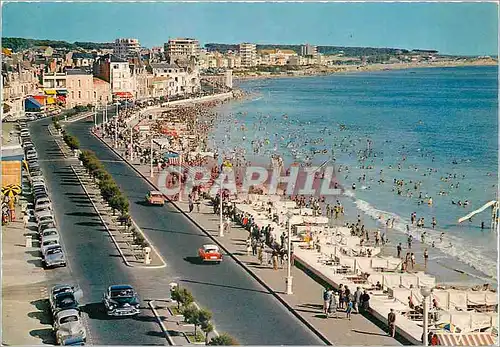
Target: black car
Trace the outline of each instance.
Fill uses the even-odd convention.
[[[138,296],[132,286],[128,285],[111,285],[108,289],[104,295],[103,301],[108,315],[113,316],[131,316],[136,315],[140,313],[140,304]]]
[[[67,291],[60,293],[56,294],[53,296],[53,300],[51,303],[51,308],[54,315],[58,312],[63,310],[70,309],[74,309],[79,310],[79,304],[73,292],[74,291]]]

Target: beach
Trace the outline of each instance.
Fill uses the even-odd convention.
[[[308,165],[317,165],[333,158],[337,176],[345,189],[343,196],[330,197],[332,201],[340,199],[345,207],[345,217],[335,223],[353,222],[359,217],[366,228],[384,233],[390,241],[383,253],[394,255],[396,246],[400,241],[406,254],[407,224],[415,241],[413,248],[418,262],[423,263],[422,251],[427,247],[430,257],[427,272],[437,277],[438,283],[459,284],[496,283],[497,237],[495,231],[489,229],[490,217],[487,211],[462,224],[457,224],[457,219],[496,197],[497,157],[496,130],[497,100],[496,66],[473,66],[356,73],[298,79],[255,80],[241,83],[240,87],[252,94],[251,100],[226,104],[219,109],[220,114],[209,140],[209,146],[217,148],[223,156],[237,156],[253,163],[269,164],[270,154],[282,155],[286,166],[294,162],[304,162]],[[411,212],[425,218],[424,228],[420,228],[410,222]],[[388,219],[394,220],[393,227],[386,228]],[[437,220],[435,227],[431,226],[432,217]],[[467,201],[467,205],[457,205],[458,201]],[[487,226],[481,230],[481,221]]]
[[[244,81],[260,79],[279,78],[289,78],[294,77],[296,78],[318,76],[326,76],[334,74],[365,72],[372,72],[394,70],[399,70],[425,68],[449,68],[473,66],[498,66],[498,60],[490,58],[479,58],[470,60],[446,61],[413,62],[405,63],[376,64],[356,65],[341,65],[333,67],[322,67],[318,68],[310,67],[288,73],[285,72],[277,74],[266,73],[262,72],[249,72],[245,71],[239,72],[234,72],[233,77],[234,81]]]

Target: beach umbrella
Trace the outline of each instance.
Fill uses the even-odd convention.
[[[6,196],[12,197],[21,193],[21,188],[19,185],[11,184],[4,187],[2,187],[2,194]]]

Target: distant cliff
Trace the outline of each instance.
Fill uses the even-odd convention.
[[[74,50],[80,48],[88,50],[97,49],[103,49],[112,48],[112,43],[77,42],[71,43],[64,41],[59,41],[44,39],[29,39],[23,38],[4,37],[2,40],[2,47],[11,49],[15,52],[35,47],[45,46],[49,46],[53,48],[65,48],[69,50]]]

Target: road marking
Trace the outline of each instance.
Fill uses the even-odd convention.
[[[165,335],[165,337],[170,345],[174,346],[175,344],[173,340],[169,334],[156,309],[154,305],[154,300],[150,300],[152,301],[148,301],[148,305],[151,309],[152,310],[155,317],[160,326],[161,329]]]

